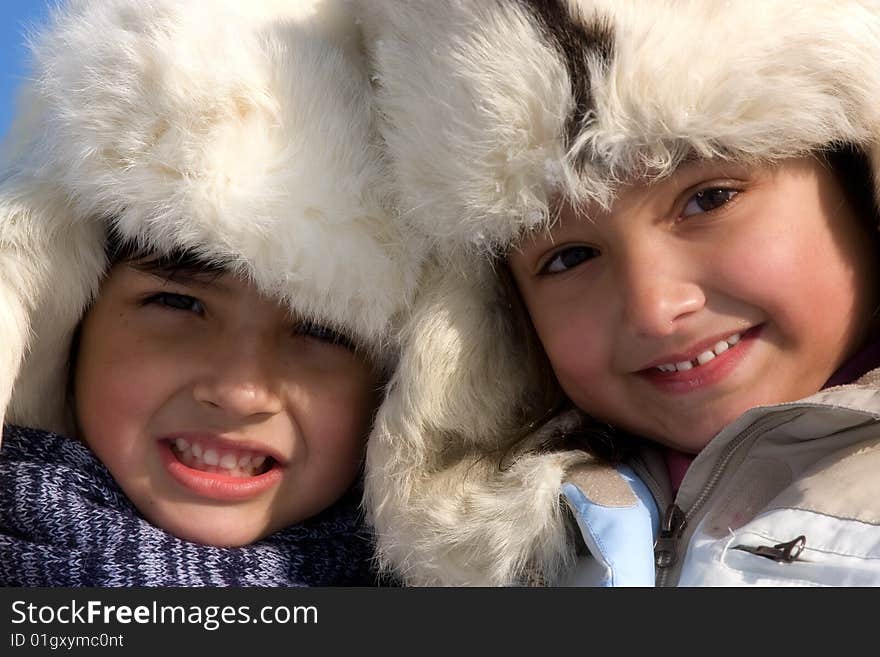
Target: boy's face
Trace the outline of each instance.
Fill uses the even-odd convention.
[[[675,175],[654,184],[625,186],[608,213],[589,208],[585,215],[563,206],[559,223],[551,232],[526,239],[508,258],[512,273],[561,386],[577,406],[600,419],[687,452],[699,452],[720,429],[751,407],[794,400],[816,393],[865,337],[876,301],[873,241],[831,173],[813,158],[789,160],[774,168],[757,168],[703,161],[684,164]]]
[[[241,546],[309,517],[328,507],[348,489],[359,471],[366,436],[378,398],[379,379],[371,365],[323,328],[292,320],[276,302],[261,296],[252,285],[230,274],[186,276],[175,282],[121,263],[112,268],[95,303],[84,319],[75,380],[76,412],[82,435],[144,517],[180,538],[220,546]]]

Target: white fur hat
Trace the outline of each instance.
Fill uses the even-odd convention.
[[[297,314],[338,328],[388,364],[393,320],[407,302],[417,274],[415,250],[406,249],[407,237],[393,220],[383,190],[384,167],[374,134],[370,85],[364,62],[360,29],[343,0],[68,0],[32,39],[33,63],[0,164],[0,402],[0,419],[51,429],[68,429],[64,408],[65,374],[71,335],[97,289],[106,266],[105,241],[109,229],[160,254],[182,249],[227,262],[266,293],[288,304]]]
[[[880,3],[872,0],[730,0],[513,0],[498,2],[384,0],[366,4],[368,44],[376,71],[385,137],[402,205],[402,215],[434,244],[436,266],[429,272],[404,335],[402,358],[368,446],[367,502],[384,564],[415,584],[511,584],[537,576],[551,582],[574,554],[558,495],[560,483],[585,456],[568,450],[533,452],[515,436],[525,409],[546,383],[527,354],[528,340],[512,318],[490,261],[524,233],[553,224],[548,200],[560,196],[609,204],[621,180],[667,175],[689,155],[767,162],[846,142],[866,152],[877,180],[880,158]],[[516,446],[511,467],[499,469],[494,455]]]

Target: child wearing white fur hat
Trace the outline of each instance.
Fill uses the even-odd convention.
[[[0,416],[7,420],[0,457],[0,581],[6,585],[353,585],[374,583],[369,535],[362,527],[357,490],[366,436],[393,358],[391,329],[414,284],[416,269],[381,191],[382,166],[373,135],[370,93],[358,29],[345,4],[329,1],[72,0],[56,10],[50,24],[33,37],[34,68],[4,153],[0,186]]]
[[[368,445],[366,494],[384,565],[412,584],[793,585],[880,585],[880,350],[877,345],[878,264],[876,192],[880,178],[880,4],[871,1],[725,2],[614,0],[525,0],[503,3],[373,2],[367,15],[387,141],[406,217],[438,246],[407,330],[400,364]]]

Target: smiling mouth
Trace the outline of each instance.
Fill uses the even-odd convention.
[[[276,462],[274,458],[268,455],[249,450],[222,448],[203,445],[197,441],[193,441],[178,437],[168,441],[172,453],[176,459],[188,467],[203,472],[220,474],[241,478],[255,477],[265,473],[272,469]]]
[[[695,369],[707,364],[739,343],[742,337],[743,333],[734,333],[726,338],[715,343],[712,348],[706,350],[693,359],[679,362],[663,364],[651,369],[664,373],[684,372]]]

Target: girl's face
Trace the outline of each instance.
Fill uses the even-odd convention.
[[[373,368],[328,329],[291,319],[275,301],[262,297],[253,285],[230,274],[175,276],[173,280],[136,268],[136,263],[114,265],[83,325],[74,383],[75,407],[82,436],[142,514],[154,524],[186,540],[221,546],[241,546],[314,515],[334,502],[350,487],[360,468],[366,433],[378,400],[379,380]]]
[[[866,336],[876,302],[874,240],[855,213],[832,173],[812,157],[787,161],[773,168],[758,168],[708,161],[686,163],[671,177],[651,185],[624,187],[609,212],[562,207],[559,223],[548,233],[529,238],[508,256],[513,276],[561,387],[578,407],[602,420],[684,451],[696,453],[721,429],[751,407],[795,400],[816,393]]]

